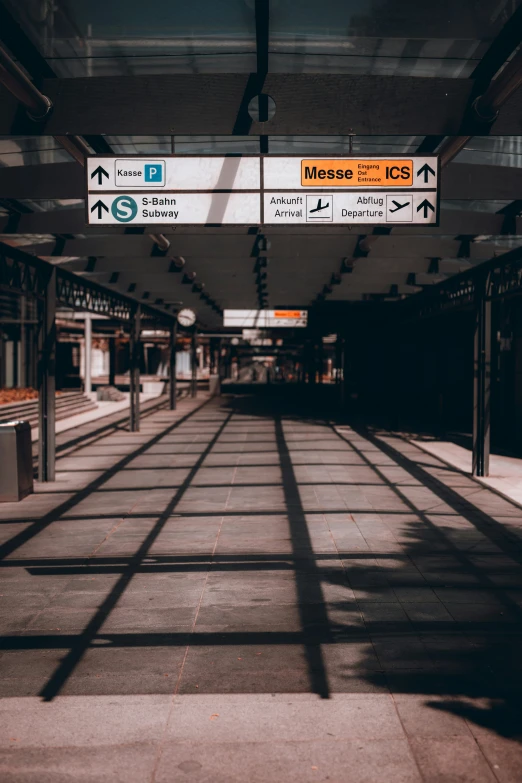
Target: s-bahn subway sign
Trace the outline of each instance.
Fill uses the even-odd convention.
[[[225,309],[223,316],[223,327],[237,327],[245,329],[252,328],[260,329],[267,328],[307,327],[307,310],[287,310],[283,309],[279,310],[239,310]]]
[[[357,156],[320,156],[252,155],[210,156],[164,155],[160,156],[93,156],[88,158],[86,169],[86,222],[91,225],[234,225],[312,224],[439,225],[440,167],[437,155]]]

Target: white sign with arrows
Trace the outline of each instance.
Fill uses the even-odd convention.
[[[263,174],[264,188],[268,190],[282,189],[286,190],[318,188],[333,188],[337,190],[398,189],[402,190],[424,188],[437,189],[439,170],[439,162],[436,155],[427,155],[373,156],[354,155],[341,157],[307,156],[275,156],[265,157],[263,163]]]
[[[177,224],[218,225],[222,224],[255,225],[260,223],[260,202],[258,193],[154,193],[150,192],[142,193],[133,192],[124,194],[111,194],[89,193],[88,201],[89,222],[99,225],[133,224],[138,225],[173,225]]]
[[[190,191],[235,190],[260,190],[260,158],[256,156],[249,157],[235,156],[178,156],[108,157],[96,156],[87,158],[87,183],[89,191],[122,191],[133,189]]]
[[[324,192],[303,193],[274,191],[264,193],[264,218],[266,224],[360,224],[383,225],[408,224],[436,224],[437,204],[436,194],[431,191],[392,192],[388,191],[368,193]]]
[[[439,225],[440,164],[437,155],[339,156],[268,156],[254,155],[208,156],[174,155],[138,156],[93,156],[87,159],[86,174],[87,193],[86,206],[87,222],[92,225],[123,224],[144,225],[212,225],[233,224],[237,225],[308,224]]]

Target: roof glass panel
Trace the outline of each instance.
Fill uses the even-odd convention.
[[[519,0],[442,0],[427,7],[417,0],[321,0],[301,0],[298,5],[292,0],[276,0],[271,6],[271,70],[291,70],[292,55],[299,55],[303,71],[321,70],[334,72],[460,77],[469,76],[491,42],[520,4]]]
[[[297,72],[468,77],[495,37],[520,5],[521,0],[440,0],[429,7],[416,0],[271,0],[270,13],[269,70],[273,72]],[[254,0],[194,0],[190,3],[176,3],[171,0],[151,0],[147,3],[130,3],[126,0],[56,0],[52,3],[24,0],[5,0],[7,6],[59,76],[77,76],[212,72],[252,72],[256,69]]]
[[[144,4],[124,0],[56,0],[52,3],[7,0],[6,5],[45,57],[58,76],[79,76],[207,71],[214,72],[249,72],[255,69],[255,22],[253,4],[243,0],[198,0],[194,2],[176,3],[171,0],[150,0]]]
[[[56,141],[52,136],[13,137],[0,137],[0,166],[18,166],[47,163],[71,162],[71,157]]]
[[[476,136],[471,138],[464,148],[455,158],[455,162],[488,165],[504,166],[518,168],[522,168],[522,136]]]
[[[349,154],[351,147],[353,154],[362,153],[399,154],[415,152],[424,138],[419,136],[269,136],[269,149],[271,153],[306,154]],[[184,136],[107,136],[106,140],[117,154],[155,153],[204,154],[220,154],[234,152],[245,154],[259,154],[259,136],[218,136],[214,135]]]

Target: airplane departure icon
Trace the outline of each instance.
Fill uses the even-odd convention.
[[[402,209],[410,204],[410,202],[409,201],[402,204],[395,200],[392,200],[392,202],[395,206],[395,209],[390,209],[388,212],[393,213]]]
[[[319,197],[318,202],[316,208],[309,210],[309,214],[316,212],[326,209],[329,207],[329,202],[324,205],[322,205],[322,199],[320,198]]]

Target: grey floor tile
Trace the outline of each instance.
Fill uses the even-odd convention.
[[[405,740],[359,741],[344,740],[342,741],[290,742],[214,743],[210,744],[169,742],[165,745],[156,776],[157,783],[166,783],[176,778],[179,773],[196,783],[210,780],[216,783],[242,783],[246,778],[253,783],[264,783],[267,779],[308,783],[320,781],[345,781],[348,769],[350,783],[364,783],[385,779],[393,783],[419,783],[421,779]]]
[[[104,783],[109,780],[119,783],[127,783],[131,780],[136,783],[149,783],[155,763],[158,748],[153,744],[138,741],[124,745],[106,745],[98,746],[94,754],[92,747],[62,747],[21,749],[14,747],[0,750],[0,776],[4,783],[55,783],[59,781],[74,780],[83,783]]]
[[[473,738],[468,736],[438,738],[414,737],[410,738],[410,745],[419,768],[423,779],[429,783],[447,781],[469,781],[475,783],[494,783],[496,776]]]

